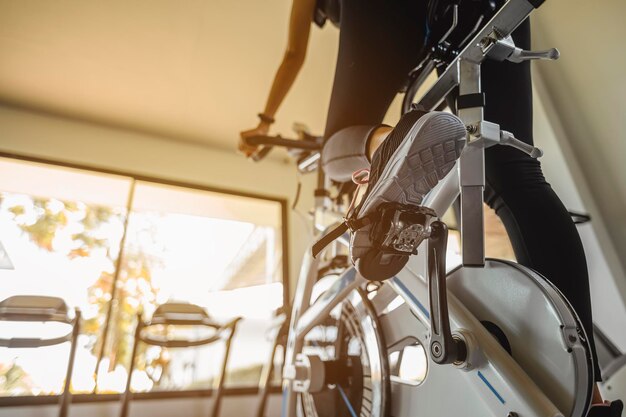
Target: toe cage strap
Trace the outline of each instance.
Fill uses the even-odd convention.
[[[347,219],[324,235],[312,246],[312,252],[314,259],[332,242],[349,230],[354,231],[358,230],[367,225],[370,224],[380,217],[380,214],[377,212],[370,215],[357,219]]]
[[[343,234],[348,230],[348,226],[345,222],[340,224],[316,241],[312,247],[312,254],[315,259],[331,242],[332,242]]]
[[[395,203],[385,203],[380,205],[376,211],[357,219],[353,217],[349,218],[321,237],[312,247],[312,252],[314,259],[331,243],[349,230],[354,232],[366,226],[371,225],[370,237],[374,246],[384,253],[390,253],[400,255],[417,254],[417,248],[428,235],[427,226],[432,218],[437,218],[436,214],[431,208]]]

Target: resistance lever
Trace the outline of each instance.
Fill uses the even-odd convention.
[[[483,40],[483,49],[489,58],[499,61],[507,60],[511,62],[518,63],[531,60],[557,60],[560,56],[558,49],[552,48],[541,51],[529,51],[516,47],[514,41],[510,35],[503,38],[499,37],[498,33],[495,31]]]
[[[507,131],[501,130],[499,125],[491,122],[483,121],[478,124],[468,126],[468,131],[471,135],[470,144],[482,146],[486,148],[496,145],[503,145],[513,147],[527,154],[533,158],[539,158],[544,155],[542,150],[532,145],[526,143],[514,137],[512,133]]]

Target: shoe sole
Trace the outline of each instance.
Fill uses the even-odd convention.
[[[423,116],[410,130],[385,167],[379,180],[369,194],[360,211],[360,217],[373,211],[381,204],[388,202],[398,202],[404,204],[420,205],[425,195],[442,179],[453,169],[466,143],[467,134],[464,124],[455,116],[449,113],[441,112],[433,112]],[[353,233],[351,248],[353,262],[373,246],[369,238],[369,226]]]
[[[466,143],[466,131],[462,122],[455,116],[449,113],[441,112],[433,112],[423,116],[410,130],[383,170],[380,179],[369,194],[368,199],[360,211],[363,215],[367,214],[383,202],[399,202],[405,204],[421,204],[424,196],[442,179],[451,171],[459,157]],[[441,130],[441,124],[451,125]],[[436,131],[438,134],[429,134],[429,130]],[[442,141],[442,135],[451,139]],[[418,135],[425,137],[416,140]]]

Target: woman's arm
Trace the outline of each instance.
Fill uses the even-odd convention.
[[[289,24],[288,42],[286,50],[281,63],[276,73],[263,113],[269,118],[274,118],[277,111],[294,82],[304,62],[316,0],[293,0]],[[271,123],[261,120],[256,128],[241,132],[241,138],[267,134]],[[241,139],[239,145],[239,150],[249,156],[256,151],[256,147],[247,146]]]
[[[306,55],[310,31],[314,9],[316,2],[315,0],[294,0],[290,18],[288,41],[286,50],[281,64],[278,69],[267,100],[264,112],[267,116],[273,117],[281,104],[296,78],[303,64]]]

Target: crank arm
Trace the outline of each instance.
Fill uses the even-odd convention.
[[[447,226],[442,221],[434,221],[431,225],[428,249],[428,273],[430,308],[431,332],[430,352],[434,362],[440,364],[461,363],[467,358],[467,348],[463,340],[454,337],[451,332],[448,309],[446,279],[446,250],[448,233]]]

